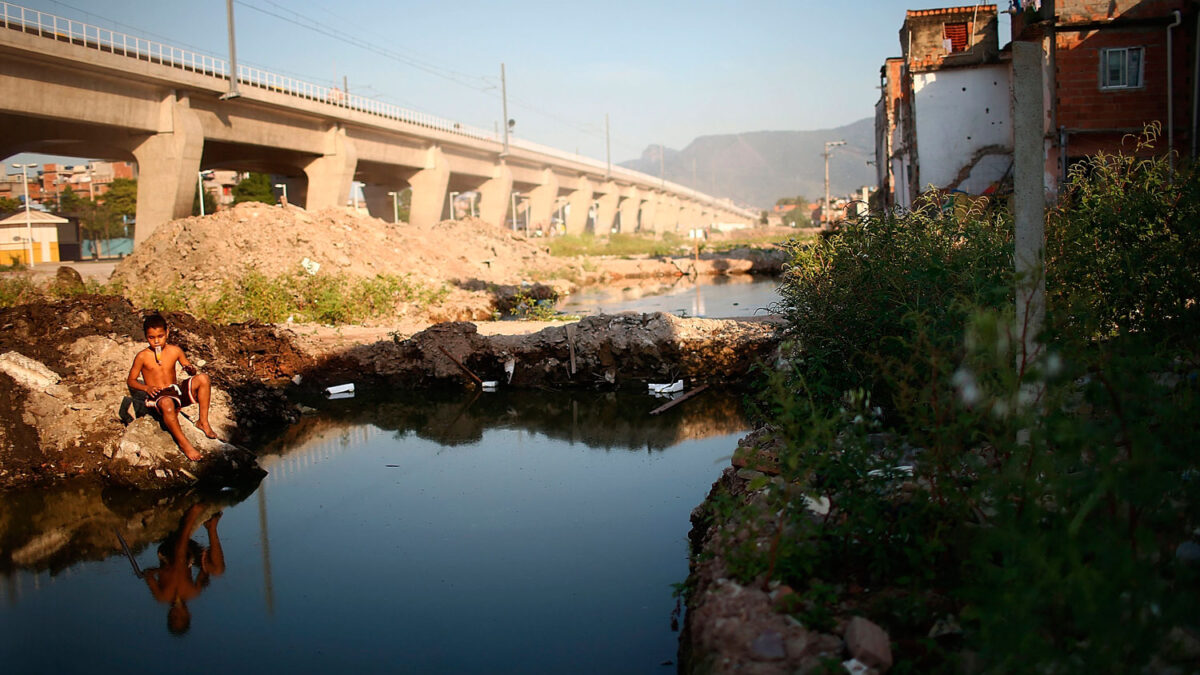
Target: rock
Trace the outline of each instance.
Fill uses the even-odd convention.
[[[1194,541],[1188,540],[1179,544],[1175,553],[1177,560],[1183,563],[1194,565],[1200,563],[1200,545]]]
[[[860,616],[855,616],[848,622],[844,635],[847,649],[853,658],[881,672],[885,672],[892,666],[892,657],[889,636],[883,629],[869,620]]]
[[[751,646],[751,658],[762,661],[776,661],[786,659],[787,653],[783,637],[778,631],[766,631],[758,635],[754,640]]]
[[[66,266],[60,266],[56,272],[54,284],[59,292],[74,293],[80,293],[85,291],[86,287],[81,275],[76,269]]]
[[[4,372],[20,384],[31,390],[42,390],[59,382],[61,378],[57,374],[41,363],[14,351],[10,351],[0,355],[0,372]]]

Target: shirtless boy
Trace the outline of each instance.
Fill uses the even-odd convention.
[[[168,430],[182,451],[190,460],[197,461],[203,457],[186,438],[180,426],[178,413],[180,409],[194,402],[200,406],[196,426],[209,438],[217,438],[209,423],[210,379],[206,374],[198,374],[195,366],[190,363],[180,347],[167,343],[168,331],[164,318],[156,313],[144,318],[143,327],[149,347],[136,355],[127,380],[130,389],[147,393],[147,407],[158,412]],[[176,382],[176,363],[180,364],[191,377]]]

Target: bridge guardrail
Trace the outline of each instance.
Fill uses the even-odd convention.
[[[6,2],[0,1],[0,26],[49,39],[223,79],[229,80],[229,64],[223,58],[165,44]],[[500,142],[497,133],[384,102],[247,65],[238,64],[237,84],[280,93],[475,139]],[[675,183],[665,182],[653,176],[621,167],[613,167],[609,174],[645,183],[660,183],[664,189],[709,204],[744,211],[730,203]],[[522,139],[512,139],[511,146],[586,165],[598,170],[609,170],[605,162]]]

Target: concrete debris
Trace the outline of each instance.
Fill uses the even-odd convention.
[[[31,390],[43,390],[58,383],[61,379],[58,375],[43,364],[14,351],[10,351],[0,355],[0,371],[10,376],[19,384]]]

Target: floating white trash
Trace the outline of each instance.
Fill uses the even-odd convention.
[[[353,394],[355,390],[355,385],[352,383],[345,384],[328,387],[325,389],[327,395],[332,396],[338,394]]]
[[[681,379],[673,383],[664,383],[660,384],[656,383],[648,383],[649,394],[666,394],[682,392],[684,388],[684,380]]]
[[[498,381],[482,381],[481,384],[482,391],[487,392],[496,392],[498,385]]]
[[[355,397],[354,392],[346,392],[342,393],[334,394],[328,396],[327,399],[331,400],[350,399]]]

